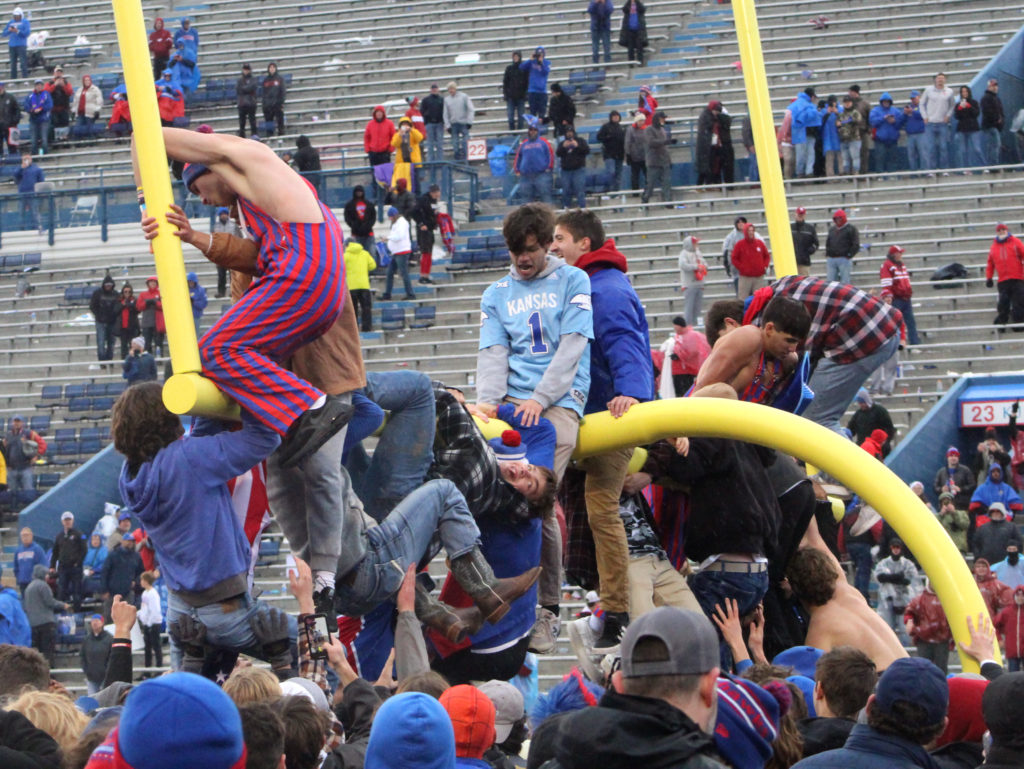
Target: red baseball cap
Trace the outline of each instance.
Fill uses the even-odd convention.
[[[796,213],[799,214],[806,214],[806,208],[801,206],[796,208]]]

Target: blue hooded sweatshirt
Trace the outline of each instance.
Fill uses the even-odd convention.
[[[844,110],[841,105],[837,105],[838,108],[836,113],[832,114],[828,112],[827,108],[823,108],[820,112],[822,122],[820,136],[822,143],[822,152],[837,151],[841,150],[841,145],[837,127],[839,119]]]
[[[1002,474],[1002,467],[997,463],[993,463],[990,467],[986,480],[976,488],[971,499],[972,508],[976,503],[981,503],[986,511],[994,503],[998,502],[1003,504],[1012,515],[1021,510],[1022,500],[1016,491],[1007,483],[1001,478],[997,482],[992,476],[994,471],[998,469]]]
[[[800,92],[795,100],[787,109],[792,113],[791,130],[791,140],[794,145],[806,143],[806,128],[821,126],[821,117],[810,95],[805,92]]]
[[[418,692],[406,692],[392,697],[383,703],[374,717],[364,759],[364,769],[455,769],[456,763],[454,733],[450,717],[442,705],[431,696]]]
[[[189,285],[189,292],[194,319],[199,320],[208,304],[207,294],[205,288],[199,285],[197,276],[195,272],[189,272],[187,275],[187,281],[193,285]]]
[[[18,593],[12,589],[0,587],[0,644],[6,644],[28,647],[32,644],[31,628]]]
[[[34,542],[27,547],[20,544],[15,552],[14,561],[15,576],[16,582],[19,586],[26,585],[31,582],[33,567],[37,564],[48,565],[48,560],[41,546]]]
[[[18,167],[14,173],[13,177],[18,186],[19,193],[33,193],[35,188],[36,183],[44,181],[44,174],[40,166],[35,163],[33,163],[26,168]]]
[[[175,31],[173,39],[176,47],[180,40],[183,44],[181,51],[183,58],[190,62],[194,65],[197,61],[199,38],[198,32],[192,27],[189,19],[183,18],[181,27]],[[189,20],[190,26],[188,30],[184,29],[184,22]]]
[[[521,174],[536,174],[552,170],[554,163],[554,152],[548,140],[539,136],[537,138],[524,140],[518,148],[514,162],[514,171]]]
[[[27,46],[27,40],[31,31],[31,25],[29,20],[22,14],[22,18],[19,22],[12,18],[5,27],[2,36],[9,38],[8,43],[10,48],[23,48]]]
[[[911,108],[911,113],[905,116],[904,130],[909,135],[925,133],[925,123],[920,111],[920,106],[915,106],[910,102],[906,105]],[[915,95],[919,95],[919,91],[912,91],[910,95],[912,99]]]
[[[529,75],[528,84],[528,93],[547,93],[547,81],[551,66],[550,62],[546,58],[539,62],[531,57],[531,58],[520,63],[520,69],[528,71]],[[544,52],[544,47],[538,47],[535,52]]]
[[[130,475],[127,461],[122,467],[119,484],[122,497],[141,522],[160,555],[161,569],[171,590],[178,593],[207,591],[212,603],[245,592],[250,558],[249,543],[235,515],[226,482],[248,471],[272,452],[280,442],[278,434],[243,412],[243,429],[235,432],[221,431],[223,423],[207,419],[196,419],[191,434],[162,448],[152,460],[142,464],[134,476]]]
[[[906,121],[906,117],[901,109],[896,108],[889,93],[885,92],[881,95],[879,104],[872,109],[869,116],[870,125],[875,129],[875,139],[886,144],[894,144],[898,142],[901,128]],[[889,116],[895,117],[891,124],[885,119]],[[889,102],[887,107],[884,103]]]

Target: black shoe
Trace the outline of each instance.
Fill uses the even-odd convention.
[[[383,301],[387,301],[391,300],[391,294],[382,294],[379,299]]]
[[[328,395],[322,408],[306,410],[289,429],[278,451],[278,456],[282,469],[288,469],[295,466],[318,450],[336,433],[348,424],[356,410],[352,405],[341,400],[340,396]]]
[[[605,612],[605,621],[603,630],[600,637],[593,646],[593,651],[597,654],[618,654],[622,635],[629,622],[629,615],[625,612]]]
[[[428,284],[433,285],[435,282],[428,277],[423,276],[418,279],[419,284]]]
[[[335,632],[337,628],[337,618],[334,607],[334,589],[326,586],[318,591],[314,592],[313,599],[316,613],[326,615],[328,628]]]
[[[405,300],[411,301],[416,300],[416,295],[411,293],[404,296]]]

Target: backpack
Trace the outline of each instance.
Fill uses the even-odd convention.
[[[967,268],[956,261],[934,271],[929,280],[936,283],[935,289],[958,289],[963,288],[964,284],[959,282],[944,282],[959,279],[967,278],[969,274]]]

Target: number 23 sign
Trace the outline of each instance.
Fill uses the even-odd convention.
[[[1004,426],[1008,424],[1010,416],[1010,410],[1016,399],[1004,400],[961,402],[960,422],[962,427],[973,427]]]

